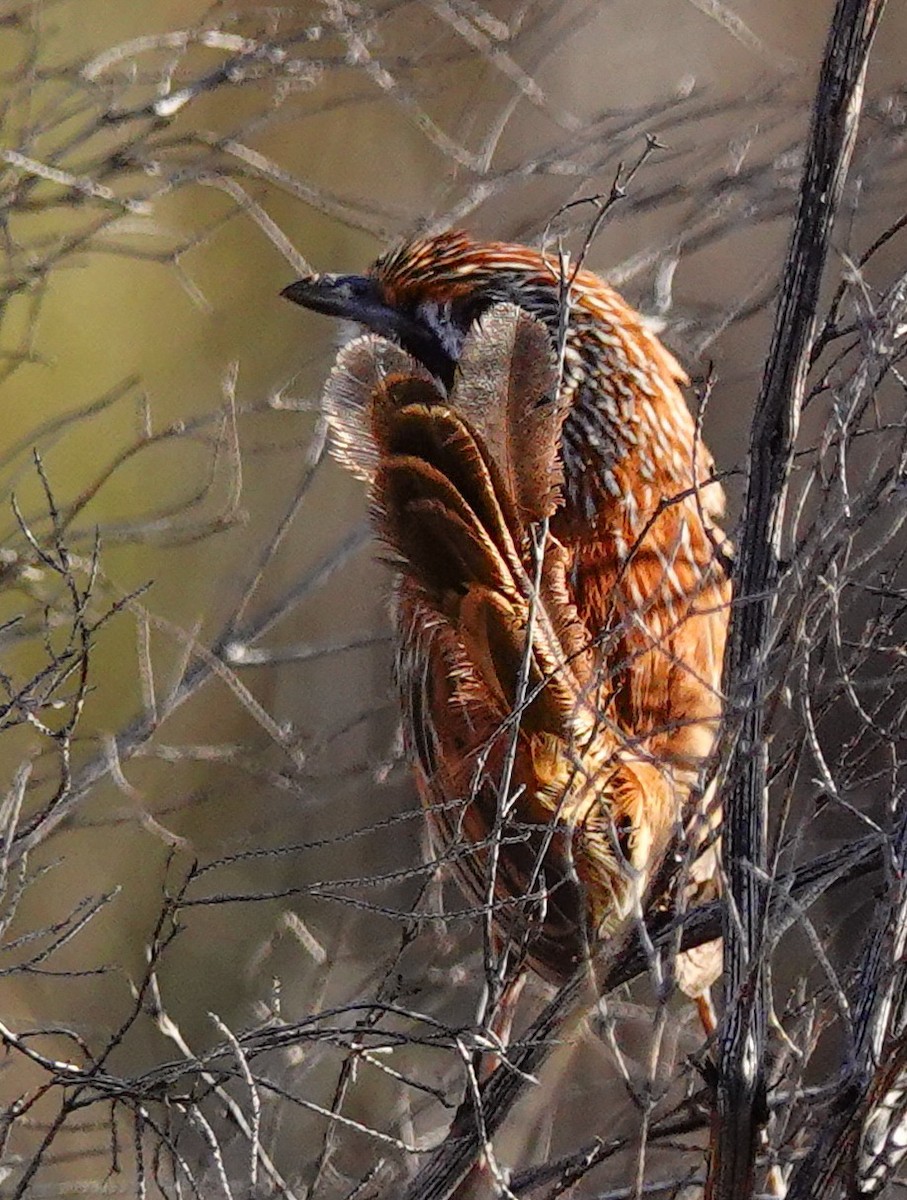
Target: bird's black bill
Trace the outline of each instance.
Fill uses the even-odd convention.
[[[411,354],[449,388],[452,384],[456,363],[444,348],[434,331],[416,317],[402,309],[388,304],[375,281],[367,276],[322,274],[303,277],[282,290],[281,295],[299,305],[323,314],[353,321],[375,333],[393,340]]]

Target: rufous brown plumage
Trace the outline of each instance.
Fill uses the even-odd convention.
[[[371,331],[341,349],[323,400],[338,459],[368,482],[375,528],[397,562],[397,667],[407,749],[438,846],[477,905],[495,904],[497,937],[519,949],[542,975],[558,982],[571,974],[599,939],[614,934],[635,910],[678,831],[700,841],[718,817],[703,779],[721,711],[721,670],[730,595],[719,526],[723,495],[679,386],[687,380],[677,361],[617,293],[588,271],[562,274],[558,261],[525,246],[478,242],[456,232],[410,241],[382,258],[363,276],[311,276],[288,287],[284,295],[310,308],[356,321]],[[713,980],[721,963],[714,945],[679,957],[676,971],[683,989],[696,996]],[[691,864],[686,886],[708,889],[715,869],[713,847]]]

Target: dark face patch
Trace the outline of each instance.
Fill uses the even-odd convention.
[[[450,391],[464,341],[469,330],[489,308],[500,302],[511,302],[545,322],[554,341],[557,334],[559,315],[559,295],[556,285],[517,271],[497,271],[492,278],[477,277],[470,291],[451,296],[451,281],[440,277],[434,290],[419,288],[419,299],[408,300],[402,288],[395,303],[389,302],[382,279],[373,275],[314,275],[298,280],[283,290],[282,295],[300,305],[323,314],[353,321],[370,331],[394,341],[423,365]]]
[[[449,389],[452,384],[456,366],[456,358],[447,348],[456,344],[454,337],[441,335],[441,322],[436,329],[410,308],[389,304],[380,283],[368,276],[315,275],[298,280],[282,291],[284,297],[313,311],[358,323],[370,331],[394,341],[420,362]]]

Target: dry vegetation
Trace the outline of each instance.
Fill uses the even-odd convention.
[[[447,1197],[483,1147],[501,1196],[700,1196],[712,1161],[712,1197],[896,1195],[907,1129],[904,937],[907,930],[907,517],[905,107],[902,11],[882,17],[865,95],[859,81],[879,3],[840,0],[821,87],[819,69],[831,5],[793,56],[773,51],[801,6],[778,2],[774,44],[730,6],[677,0],[672,17],[652,18],[652,60],[625,62],[618,46],[640,47],[631,7],[591,4],[303,3],[283,8],[171,6],[157,29],[92,22],[76,0],[2,4],[3,64],[0,499],[0,771],[0,1197],[119,1192],[134,1196]],[[324,325],[279,305],[277,291],[305,265],[355,267],[420,222],[533,241],[545,231],[576,251],[606,205],[589,261],[664,323],[664,337],[700,377],[693,394],[734,502],[737,594],[719,775],[729,815],[724,850],[730,902],[691,913],[677,926],[661,911],[595,962],[596,997],[586,975],[554,996],[535,988],[505,1063],[480,1093],[473,1071],[482,976],[475,917],[421,850],[421,819],[396,736],[383,572],[375,567],[360,494],[328,460],[317,397],[331,351]],[[686,1008],[651,985],[653,957],[723,930],[729,948],[720,1039],[706,1048]],[[679,71],[698,38],[716,76]]]

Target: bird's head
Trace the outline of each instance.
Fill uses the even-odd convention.
[[[313,274],[294,282],[281,293],[291,301],[318,312],[347,319],[394,341],[424,365],[447,388],[451,388],[463,342],[471,326],[495,303],[511,302],[544,322],[556,337],[560,290],[557,264],[527,246],[476,242],[463,232],[455,231],[411,241],[382,256],[364,275]]]

